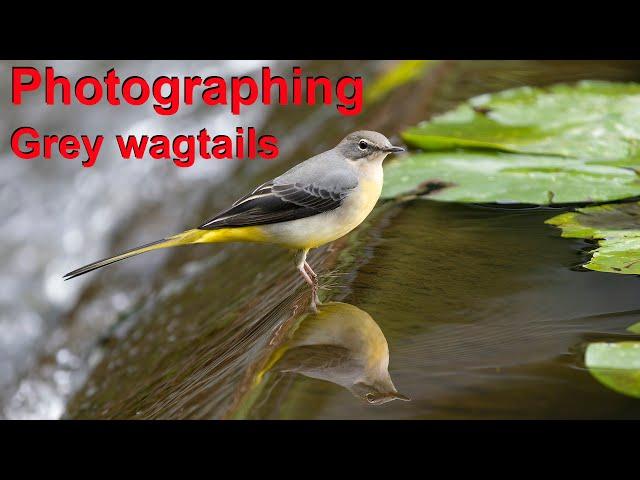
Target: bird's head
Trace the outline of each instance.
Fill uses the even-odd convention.
[[[371,131],[357,131],[348,135],[340,142],[336,148],[343,156],[352,161],[358,161],[362,160],[371,161],[381,161],[390,153],[395,153],[405,151],[402,147],[393,146],[389,140],[383,135],[377,132]]]
[[[380,405],[395,400],[410,401],[410,398],[398,392],[391,381],[391,380],[387,373],[387,378],[381,379],[377,381],[369,383],[364,381],[356,383],[350,387],[350,391],[357,397],[371,405]]]

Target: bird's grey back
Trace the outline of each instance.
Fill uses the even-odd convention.
[[[358,184],[358,177],[349,161],[342,157],[333,149],[306,160],[271,181],[265,183],[235,202],[231,208],[221,212],[197,228],[210,229],[262,225],[299,219],[325,212],[339,207],[343,201]]]
[[[273,180],[275,185],[297,184],[314,185],[330,191],[341,192],[345,192],[356,187],[358,183],[358,177],[348,160],[339,154],[336,148],[334,148],[310,158],[287,171]]]

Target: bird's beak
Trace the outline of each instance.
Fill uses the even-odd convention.
[[[405,150],[404,148],[396,146],[391,146],[383,149],[383,152],[390,153],[395,153],[404,152]]]
[[[394,398],[399,400],[406,401],[410,401],[412,400],[408,397],[398,392],[394,392],[393,395]]]

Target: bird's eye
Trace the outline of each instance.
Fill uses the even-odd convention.
[[[358,144],[358,147],[362,150],[364,151],[365,150],[368,148],[368,143],[364,140],[360,140]]]
[[[373,403],[375,400],[375,395],[371,393],[367,393],[365,396],[367,400],[369,403]]]

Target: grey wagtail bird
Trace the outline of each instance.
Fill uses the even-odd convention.
[[[226,209],[198,227],[127,251],[115,256],[92,263],[66,274],[63,279],[67,280],[124,259],[143,253],[159,249],[189,244],[231,242],[239,241],[276,244],[296,251],[296,266],[303,278],[312,288],[311,306],[314,310],[319,302],[317,293],[318,287],[317,276],[306,260],[309,250],[340,238],[362,223],[372,210],[380,196],[383,183],[383,161],[388,154],[404,151],[401,147],[393,146],[384,135],[371,131],[358,131],[348,135],[334,148],[302,162],[281,175],[259,186]]]
[[[304,318],[288,340],[273,353],[259,379],[268,371],[300,374],[307,377],[328,381],[346,388],[355,396],[372,405],[379,405],[395,400],[411,400],[397,391],[388,372],[389,358],[388,343],[381,329],[368,313],[350,304],[334,302],[321,305],[317,313]]]

